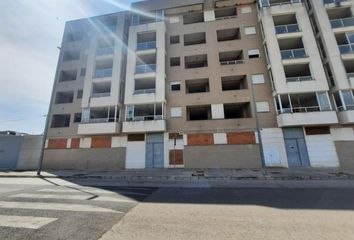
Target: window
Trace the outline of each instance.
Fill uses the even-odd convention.
[[[247,87],[247,79],[246,75],[241,75],[239,76],[226,76],[221,78],[222,85],[222,89],[223,91],[236,90],[246,89]]]
[[[59,79],[59,82],[74,81],[76,80],[77,74],[77,70],[63,70],[65,71],[61,71]]]
[[[185,81],[186,87],[186,93],[198,93],[209,92],[209,79],[195,79],[191,80],[187,80]]]
[[[211,106],[209,105],[205,105],[207,106],[191,106],[187,107],[187,120],[191,121],[198,120],[210,120],[211,118]]]
[[[81,76],[85,76],[86,74],[86,68],[81,68],[80,75]]]
[[[251,13],[252,12],[252,8],[249,6],[245,6],[247,7],[241,7],[241,12],[242,14]]]
[[[82,99],[83,94],[83,90],[81,88],[79,91],[78,89],[77,95],[77,99]]]
[[[56,114],[52,116],[51,128],[58,128],[65,127],[69,127],[70,123],[70,114]]]
[[[264,76],[263,74],[254,74],[256,75],[252,75],[252,83],[255,84],[261,84],[265,83]]]
[[[180,107],[171,107],[171,117],[182,117],[182,108]]]
[[[173,82],[169,85],[171,85],[171,91],[180,91],[181,87],[181,83],[179,82]]]
[[[269,103],[265,101],[263,102],[256,102],[256,106],[257,112],[261,113],[264,112],[268,112],[270,111],[269,107]]]
[[[170,36],[170,44],[178,44],[180,42],[179,35],[174,35],[176,36]]]
[[[256,28],[254,27],[246,27],[244,28],[245,34],[246,35],[255,35],[256,33]]]
[[[70,91],[71,92],[58,92],[56,93],[55,104],[60,104],[71,103],[73,102],[74,92]]]
[[[242,118],[249,118],[251,115],[250,108],[250,104],[248,103],[240,103],[242,104],[236,103],[231,103],[229,104],[224,104],[224,111],[225,119]]]
[[[78,123],[81,122],[81,117],[82,113],[75,113],[74,116],[74,123]]]
[[[170,60],[170,65],[171,67],[176,66],[180,66],[180,57],[172,57]]]
[[[80,59],[80,52],[78,51],[65,51],[63,55],[63,61],[67,61],[78,60]]]
[[[249,59],[256,58],[260,58],[260,53],[258,49],[254,49],[252,50],[248,50],[248,55]]]

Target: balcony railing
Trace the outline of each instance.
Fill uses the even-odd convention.
[[[148,64],[144,65],[137,65],[135,69],[135,73],[137,74],[144,73],[148,73],[155,72],[156,70],[156,64]]]
[[[138,51],[151,49],[155,49],[156,47],[156,41],[150,41],[148,42],[142,42],[137,44],[137,49]]]
[[[216,17],[215,20],[219,20],[230,19],[235,18],[238,16],[236,15],[230,15],[230,16]]]
[[[321,111],[321,110],[320,106],[310,106],[306,107],[302,107],[286,108],[281,109],[283,110],[278,110],[278,114],[287,113],[304,113],[313,112],[317,112]]]
[[[344,45],[339,45],[339,49],[341,54],[353,54],[354,52],[354,44],[346,44]]]
[[[163,116],[161,115],[147,115],[143,116],[138,116],[128,117],[127,116],[126,121],[130,122],[133,121],[145,121],[162,120],[163,118]]]
[[[300,30],[298,24],[290,24],[286,25],[281,25],[275,26],[276,32],[277,34],[292,33],[296,32],[300,32]]]
[[[312,76],[300,76],[298,77],[290,77],[286,78],[286,81],[289,82],[295,82],[308,81],[312,80]]]
[[[116,120],[113,118],[92,118],[90,119],[82,119],[81,123],[85,124],[92,123],[100,123],[113,122]],[[117,117],[116,122],[118,119]]]
[[[347,73],[348,80],[349,79],[354,78],[354,72],[352,73]]]
[[[301,3],[301,0],[290,0],[286,1],[278,2],[275,3],[270,0],[261,0],[261,3],[262,7],[267,7],[272,6],[283,5],[297,3]]]
[[[150,88],[152,89],[142,89],[136,90],[135,89],[134,94],[138,95],[139,94],[148,94],[155,93],[156,89],[155,91],[155,88]]]
[[[239,64],[243,64],[244,62],[244,60],[232,60],[230,61],[220,61],[220,64],[223,65],[228,65]]]
[[[282,59],[290,59],[303,58],[307,57],[307,56],[306,52],[304,48],[298,48],[300,49],[284,50],[281,51],[281,55]]]
[[[336,108],[338,109],[336,110],[341,111],[354,110],[354,105],[350,105],[346,104],[346,109],[344,109],[344,106],[340,106]]]
[[[336,19],[330,21],[332,28],[338,28],[345,27],[354,26],[354,17],[352,17],[348,18]]]
[[[98,78],[111,77],[112,75],[112,68],[108,68],[106,69],[99,69],[95,71],[95,73],[94,78]]]
[[[110,96],[110,92],[105,92],[101,93],[92,93],[92,98],[97,98]]]
[[[114,53],[114,48],[112,47],[108,47],[104,48],[98,48],[96,51],[96,56],[111,55]]]

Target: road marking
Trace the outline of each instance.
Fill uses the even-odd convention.
[[[87,212],[97,212],[118,213],[122,213],[122,212],[96,206],[92,205],[82,204],[68,204],[54,203],[32,202],[18,202],[0,201],[0,208],[17,209],[15,208],[22,209],[26,209],[47,210],[68,211]]]
[[[41,194],[43,195],[38,194],[20,193],[21,194],[17,194],[9,196],[7,197],[14,198],[25,198],[44,199],[49,199],[78,200],[87,200],[93,196],[83,195],[65,195],[45,194]],[[137,201],[127,198],[120,198],[112,196],[98,196],[97,198],[93,198],[92,200],[97,201],[101,201],[120,202],[135,202]]]
[[[9,197],[14,198],[25,198],[44,199],[64,199],[73,200],[86,200],[91,197],[93,196],[89,195],[65,195],[47,194],[39,194],[23,193],[19,193],[21,194],[17,194],[9,196]]]
[[[31,216],[16,216],[0,215],[0,227],[24,228],[33,229],[38,229],[58,219],[56,218],[35,217]]]

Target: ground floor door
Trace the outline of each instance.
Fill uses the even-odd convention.
[[[301,128],[284,128],[283,131],[286,150],[288,162],[289,167],[308,167],[310,166],[307,148],[304,136],[303,129]]]
[[[22,142],[22,137],[12,136],[3,136],[5,137],[0,137],[0,169],[8,169],[8,170],[12,169],[16,169],[17,162]]]
[[[145,163],[146,168],[163,168],[164,166],[164,142],[163,133],[158,133],[154,134],[147,134],[146,137],[146,165]]]

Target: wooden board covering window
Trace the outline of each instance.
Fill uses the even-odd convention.
[[[172,165],[181,165],[185,164],[183,162],[183,150],[170,150],[169,153],[169,164]]]
[[[128,141],[144,141],[145,139],[145,135],[143,134],[129,134],[127,140]]]
[[[306,136],[307,135],[315,135],[326,134],[330,134],[330,130],[328,126],[324,126],[322,127],[305,127]]]
[[[176,132],[172,133],[169,133],[169,139],[183,139],[183,135],[178,133],[174,133]]]

